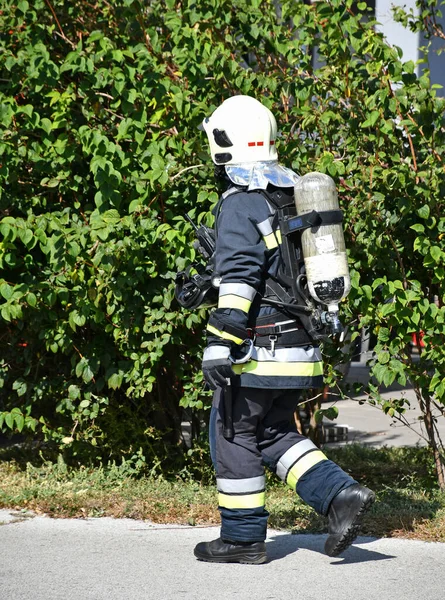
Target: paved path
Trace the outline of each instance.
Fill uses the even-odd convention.
[[[445,587],[445,544],[389,539],[362,538],[341,557],[333,559],[323,554],[325,535],[296,535],[270,530],[267,545],[270,562],[264,565],[217,565],[196,561],[191,550],[198,541],[213,539],[218,536],[219,528],[205,528],[157,526],[144,522],[125,519],[115,520],[107,518],[80,520],[74,519],[56,520],[45,517],[35,517],[14,523],[8,511],[0,511],[0,522],[10,521],[0,526],[0,600],[281,600],[286,599],[325,600],[442,600]]]

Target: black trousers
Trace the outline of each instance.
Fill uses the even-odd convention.
[[[265,507],[265,467],[271,469],[305,501],[319,513],[326,514],[330,503],[337,493],[356,482],[337,465],[331,461],[308,439],[297,431],[293,416],[299,397],[298,390],[282,390],[236,387],[231,389],[233,437],[224,437],[225,413],[225,392],[220,388],[215,391],[210,421],[210,442],[212,459],[216,472],[221,523],[221,537],[230,541],[263,541],[266,537],[268,513]]]

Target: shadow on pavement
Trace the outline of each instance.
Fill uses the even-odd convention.
[[[299,550],[304,549],[316,552],[320,554],[324,554],[324,545],[327,535],[313,535],[303,534],[299,535],[291,534],[283,534],[285,535],[271,536],[267,541],[267,551],[270,562],[281,559]],[[334,559],[332,564],[339,565],[385,560],[396,558],[394,555],[390,555],[358,547],[353,545],[346,551],[344,555]],[[359,537],[355,542],[361,544],[370,543],[377,538],[371,538]]]

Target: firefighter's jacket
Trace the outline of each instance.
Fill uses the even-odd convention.
[[[279,279],[279,273],[283,266],[283,260],[280,250],[281,236],[273,205],[261,190],[245,191],[232,187],[224,195],[218,206],[218,212],[215,216],[216,243],[215,262],[215,273],[221,278],[218,306],[210,316],[207,331],[209,345],[218,344],[231,344],[232,354],[241,356],[246,348],[245,339],[254,339],[254,349],[250,360],[243,364],[234,365],[233,369],[237,375],[235,383],[244,387],[283,389],[322,387],[322,360],[319,346],[307,340],[302,344],[292,343],[291,332],[301,330],[303,325],[297,319],[263,303],[268,281]],[[281,335],[260,336],[266,320],[266,325],[280,324],[291,333]],[[289,195],[294,191],[290,188],[283,190]],[[267,314],[271,319],[264,319]]]

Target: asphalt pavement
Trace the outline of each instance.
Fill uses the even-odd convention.
[[[267,544],[269,562],[263,565],[214,564],[197,561],[192,553],[196,543],[218,537],[220,528],[161,525],[127,519],[54,519],[29,513],[0,510],[0,600],[222,600],[280,600],[288,598],[302,600],[419,600],[442,600],[445,587],[445,544],[396,539],[361,537],[339,558],[329,558],[323,551],[326,535],[293,535],[288,532],[269,530]],[[394,387],[384,391],[388,398],[403,394],[412,403],[407,416],[414,430],[408,429],[383,414],[379,409],[358,403],[364,396],[337,402],[340,412],[338,424],[347,430],[347,438],[341,444],[357,442],[375,446],[395,446],[424,444],[413,390]],[[359,380],[367,377],[366,367],[357,363],[352,365],[348,380]]]
[[[216,564],[197,561],[193,555],[193,547],[200,541],[213,539],[219,536],[219,528],[163,526],[127,519],[55,519],[39,516],[14,521],[15,517],[6,511],[0,511],[0,521],[10,521],[0,527],[0,542],[2,550],[0,562],[0,596],[2,600],[278,600],[286,599],[317,600],[419,600],[441,600],[445,587],[445,544],[391,539],[358,538],[357,543],[346,551],[342,557],[331,558],[322,553],[326,535],[296,535],[270,530],[267,539],[268,563],[260,565]]]

